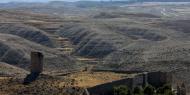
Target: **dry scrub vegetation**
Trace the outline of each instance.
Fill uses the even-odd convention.
[[[32,83],[28,85],[24,85],[22,84],[23,80],[22,78],[4,77],[0,77],[0,91],[3,95],[3,93],[6,95],[23,95],[21,94],[28,95],[37,95],[35,94],[42,95],[85,95],[85,90],[84,88],[88,87],[92,87],[96,85],[113,81],[128,77],[132,77],[133,75],[124,74],[120,74],[108,72],[77,72],[79,73],[70,74],[66,76],[56,76],[40,75],[40,77],[36,80],[38,81],[32,82]]]

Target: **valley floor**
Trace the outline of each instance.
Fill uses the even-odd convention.
[[[65,95],[69,95],[73,93],[79,93],[81,93],[84,89],[85,88],[92,87],[101,84],[105,83],[110,82],[121,79],[134,76],[134,74],[127,74],[108,72],[88,72],[84,71],[86,72],[80,72],[61,76],[62,75],[56,76],[40,75],[40,76],[37,81],[33,82],[32,83],[28,85],[24,85],[22,84],[23,80],[23,78],[5,77],[0,77],[0,95],[22,95],[20,94],[28,95],[32,95],[36,94],[41,95],[60,95],[58,94]],[[76,91],[76,89],[79,89],[79,91],[77,92]],[[71,89],[71,92],[67,92],[70,91]]]

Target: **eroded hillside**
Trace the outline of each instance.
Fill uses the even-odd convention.
[[[23,17],[21,20],[19,17],[26,13],[18,12],[0,11],[4,14],[0,16],[0,18],[3,18],[3,20],[1,20],[0,27],[0,51],[0,61],[3,62],[28,70],[30,62],[30,53],[33,51],[38,51],[42,52],[45,56],[45,71],[53,71],[54,72],[62,70],[65,71],[73,69],[77,67],[75,59],[66,55],[55,48],[55,43],[53,43],[53,40],[49,34],[44,31],[37,28],[36,27],[25,24],[26,23],[30,23],[28,22],[34,23],[35,19],[40,19],[37,17],[43,17],[39,14],[30,14],[30,17]],[[2,17],[6,16],[6,20],[5,18]],[[43,18],[46,19],[46,17]]]
[[[11,14],[9,15],[0,15],[0,61],[26,69],[29,65],[30,55],[30,51],[41,51],[45,56],[45,73],[61,74],[65,71],[72,70],[80,71],[84,69],[84,67],[95,69],[100,69],[132,71],[170,71],[176,74],[176,78],[189,84],[190,75],[188,77],[190,62],[190,31],[189,33],[190,22],[188,16],[188,12],[184,13],[183,16],[178,15],[181,8],[183,11],[188,11],[190,8],[187,6],[174,5],[168,6],[146,5],[147,6],[133,7],[137,5],[128,6],[122,6],[96,7],[89,7],[89,10],[82,7],[78,8],[80,6],[71,5],[65,9],[64,13],[59,9],[63,7],[53,8],[49,7],[51,11],[56,10],[54,14],[49,13],[48,10],[40,10],[36,12],[33,8],[27,8],[27,13],[23,8],[22,11],[12,11],[8,10],[0,11],[5,14]],[[75,11],[69,12],[67,11],[75,8]],[[142,8],[144,13],[138,11]],[[155,8],[149,10],[146,8],[152,8],[152,6]],[[169,15],[164,14],[167,11]],[[47,14],[38,14],[41,12]],[[85,83],[80,85],[86,85]],[[171,9],[175,7],[175,9]],[[16,9],[20,10],[20,8]]]

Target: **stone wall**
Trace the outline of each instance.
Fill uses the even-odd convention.
[[[112,93],[113,89],[113,87],[115,87],[119,85],[126,85],[130,88],[134,87],[133,86],[133,78],[126,78],[128,79],[123,79],[118,81],[114,81],[112,82],[99,85],[96,86],[91,88],[88,88],[88,90],[90,94],[91,95],[113,95],[113,91]]]
[[[151,72],[147,74],[148,76],[148,83],[151,85],[155,87],[160,87],[164,85],[165,84],[172,84],[173,79],[172,81],[173,77],[172,74],[168,72]]]
[[[148,84],[147,78],[147,74],[145,73],[141,73],[143,74],[140,74],[134,77],[133,80],[133,87],[130,89],[132,89],[139,86],[143,86],[143,87],[147,85],[145,84]]]
[[[128,78],[115,81],[108,83],[103,84],[90,88],[88,88],[88,90],[90,94],[91,95],[113,95],[113,87],[115,87],[121,85],[127,85],[130,90],[131,88],[131,90],[136,87],[139,86],[145,86],[147,83],[147,81],[145,81],[147,77],[146,78],[146,74],[140,74],[132,78]]]
[[[128,78],[115,81],[108,83],[103,84],[95,86],[95,87],[88,88],[88,90],[90,94],[91,95],[113,95],[113,87],[119,86],[120,85],[124,85],[128,86],[128,88],[132,90],[134,88],[140,86],[146,86],[146,84],[150,84],[155,87],[159,87],[162,86],[167,83],[172,83],[172,78],[173,78],[171,73],[163,72],[154,72],[146,73],[147,72],[139,74],[132,78]]]

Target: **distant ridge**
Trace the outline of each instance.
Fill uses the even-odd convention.
[[[190,0],[131,0],[129,1],[142,2],[190,2]]]
[[[0,3],[44,3],[47,2],[45,3],[49,2],[53,2],[51,3],[56,2],[190,2],[190,0],[4,0],[0,1]]]

